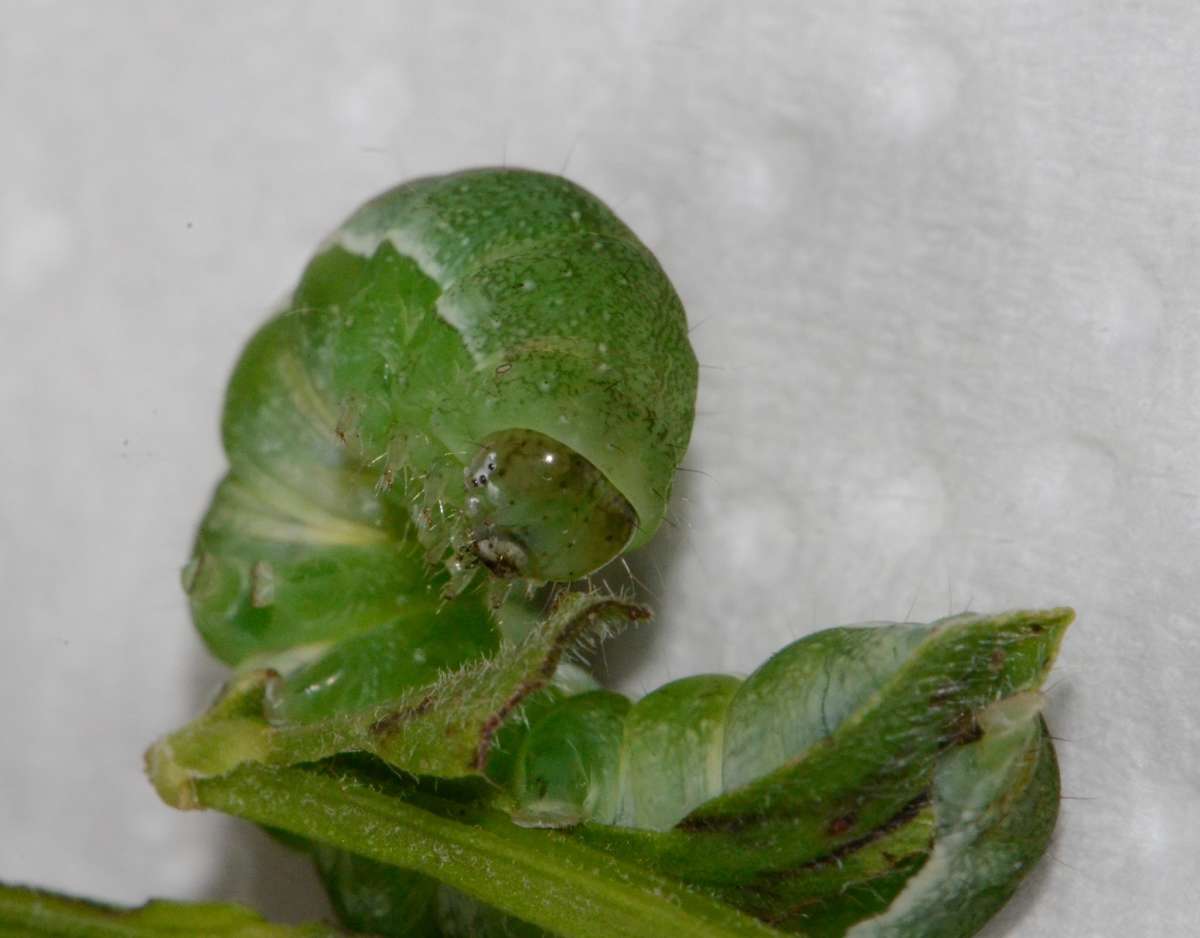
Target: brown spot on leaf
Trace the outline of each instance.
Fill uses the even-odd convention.
[[[904,805],[897,814],[880,826],[871,830],[859,837],[840,845],[824,855],[805,862],[791,868],[776,870],[761,874],[758,878],[760,883],[768,883],[806,877],[813,871],[842,863],[846,857],[901,828],[919,815],[929,805],[929,792],[923,792]],[[899,862],[893,855],[888,862]]]
[[[843,835],[851,829],[857,821],[856,817],[852,812],[833,819],[827,827],[827,833],[834,837]]]

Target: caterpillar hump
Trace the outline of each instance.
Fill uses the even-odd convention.
[[[536,582],[569,580],[589,573],[652,535],[663,517],[673,475],[690,436],[697,373],[680,301],[651,253],[598,199],[563,178],[517,170],[477,170],[405,183],[362,206],[326,240],[309,263],[288,303],[251,339],[231,378],[221,427],[230,467],[201,526],[184,579],[197,627],[220,658],[297,670],[320,660],[346,639],[387,627],[389,636],[463,634],[462,653],[469,656],[494,646],[493,611],[478,592],[478,572]],[[453,667],[453,641],[448,648],[415,647],[415,661]],[[405,680],[426,674],[420,667],[405,670]]]

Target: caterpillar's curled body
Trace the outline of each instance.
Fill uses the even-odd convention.
[[[650,537],[663,519],[672,480],[691,433],[697,370],[680,301],[652,254],[599,200],[564,179],[520,170],[478,170],[404,184],[360,208],[319,248],[285,307],[252,338],[231,379],[222,426],[230,467],[200,528],[184,580],[197,626],[214,652],[232,665],[273,669],[266,716],[275,724],[306,724],[385,703],[520,636],[531,612],[504,584],[564,582],[586,575]],[[968,619],[830,630],[789,645],[747,679],[708,675],[673,682],[635,703],[576,676],[536,695],[498,737],[485,774],[519,823],[562,827],[688,881],[784,928],[827,934],[882,934],[938,897],[919,877],[942,861],[974,869],[991,894],[972,914],[986,917],[1017,883],[1011,872],[993,874],[982,848],[1015,810],[1044,814],[1058,779],[1034,695],[1067,621],[1059,619],[997,618],[985,635]],[[384,934],[515,934],[518,925],[430,882],[321,847],[317,854],[336,904],[350,923]],[[938,860],[937,830],[952,823],[952,801],[975,813],[956,853]],[[928,935],[967,935],[971,920],[958,915]],[[1035,837],[1003,861],[1025,862],[1045,845]],[[891,923],[883,913],[893,896],[917,889]],[[989,788],[968,772],[970,759],[987,761]],[[852,853],[851,848],[877,836],[878,854]]]
[[[225,660],[310,664],[290,681],[284,709],[292,716],[329,710],[314,701],[324,695],[366,702],[371,684],[380,694],[493,645],[492,615],[469,585],[483,565],[496,577],[563,581],[586,575],[653,534],[664,514],[674,472],[689,440],[697,370],[679,300],[651,253],[597,199],[563,179],[530,172],[482,170],[404,184],[362,207],[328,240],[309,264],[288,304],[253,338],[232,376],[222,426],[230,468],[202,525],[185,579],[197,625],[214,651]],[[395,664],[396,673],[336,680],[396,641],[411,647],[417,668]]]

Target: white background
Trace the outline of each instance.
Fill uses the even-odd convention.
[[[408,176],[499,162],[567,173],[608,201],[655,250],[687,304],[703,369],[699,420],[675,507],[676,527],[636,563],[660,610],[659,621],[608,650],[617,676],[633,692],[698,669],[746,671],[789,639],[829,624],[1066,603],[1079,609],[1048,694],[1068,798],[1050,854],[986,936],[1182,936],[1200,933],[1200,632],[1200,12],[1191,0],[1148,2],[627,3],[0,3],[0,876],[127,902],[154,895],[238,897],[291,920],[323,912],[307,867],[235,821],[165,809],[139,774],[144,745],[197,711],[220,678],[191,631],[177,579],[193,528],[223,465],[216,429],[223,386],[241,343],[293,281],[316,242],[361,200]]]

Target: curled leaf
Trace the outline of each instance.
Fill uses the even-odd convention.
[[[388,703],[334,715],[314,722],[274,724],[265,718],[271,685],[280,679],[273,671],[249,671],[235,678],[209,713],[153,745],[146,755],[147,772],[162,798],[177,808],[195,807],[194,780],[225,775],[243,764],[294,765],[352,752],[370,752],[401,771],[450,778],[480,775],[498,729],[532,696],[550,685],[571,650],[631,621],[649,617],[644,607],[610,596],[598,594],[566,594],[544,622],[520,642],[503,644],[496,654],[445,673],[431,684],[411,689]]]

